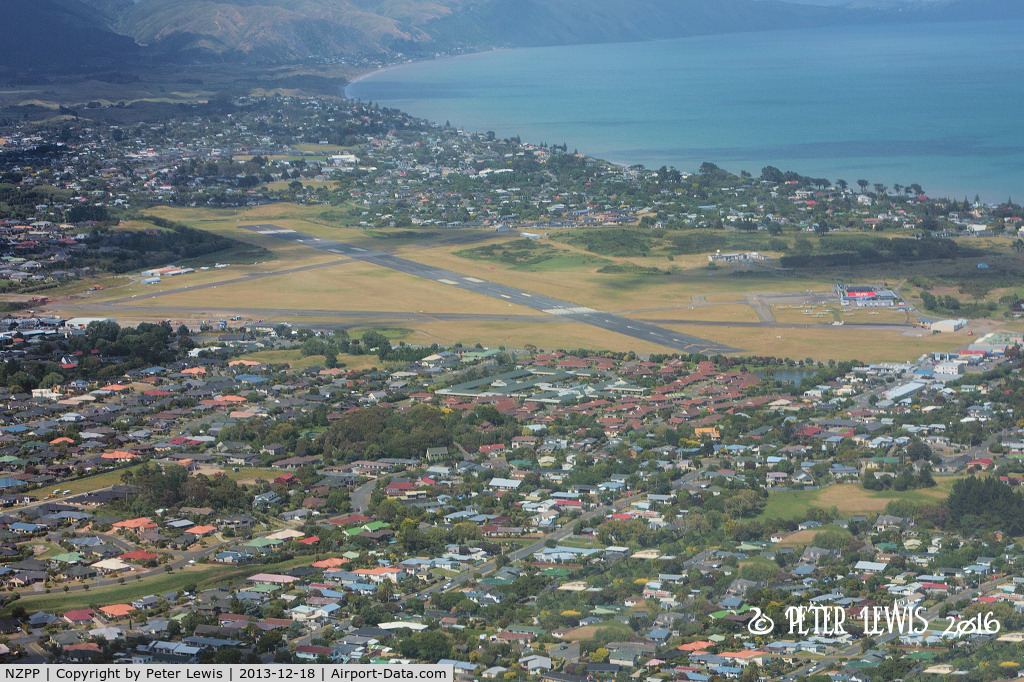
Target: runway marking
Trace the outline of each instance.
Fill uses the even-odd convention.
[[[445,284],[458,286],[458,283],[449,279],[438,279],[437,281]]]
[[[543,312],[553,315],[573,315],[582,314],[594,313],[598,312],[594,309],[586,307],[577,306],[575,307],[565,307],[545,309]]]
[[[468,276],[463,278],[465,280],[469,282],[476,283],[484,283],[484,280],[478,279],[479,278],[469,277]]]

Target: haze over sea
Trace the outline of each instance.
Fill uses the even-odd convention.
[[[645,43],[590,45],[498,51],[403,65],[373,73],[347,86],[346,95],[473,131],[495,131],[499,137],[521,136],[524,142],[560,144],[612,162],[694,171],[706,160],[735,173],[746,169],[756,176],[766,164],[810,176],[893,185],[920,184],[930,196],[974,197],[977,193],[984,201],[1024,201],[1024,21],[850,27],[706,36]]]

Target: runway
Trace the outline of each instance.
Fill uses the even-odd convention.
[[[346,258],[370,263],[385,268],[533,309],[548,315],[586,324],[663,346],[680,352],[712,354],[738,352],[740,349],[686,334],[672,331],[648,322],[628,319],[572,303],[405,259],[389,254],[310,235],[270,224],[239,225],[241,229],[310,247]]]

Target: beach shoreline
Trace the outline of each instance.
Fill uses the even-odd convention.
[[[477,52],[392,64],[362,74],[345,87],[345,96],[400,109],[411,116],[437,123],[449,121],[461,129],[568,146],[596,158],[612,160],[618,165],[671,166],[693,173],[703,161],[756,174],[766,165],[850,182],[863,178],[891,186],[920,184],[930,196],[979,198],[991,203],[1024,193],[1024,138],[1003,113],[1024,107],[1024,87],[993,90],[971,75],[997,57],[1010,26],[994,32],[991,22],[964,23],[972,32],[961,37],[981,50],[973,63],[951,60],[941,27],[918,27],[912,36],[893,26],[822,31],[719,35],[618,45],[584,45]],[[974,102],[986,102],[986,112],[967,115],[933,104],[938,92],[927,85],[941,72],[940,82],[948,82],[950,69],[963,72],[955,80],[969,84]],[[804,53],[820,48],[836,52],[829,90],[811,101],[800,83],[817,82],[820,69]],[[885,50],[918,54],[912,81],[899,69],[890,69]],[[785,63],[789,87],[758,89],[756,82],[780,73],[773,62]],[[884,50],[872,59],[845,58],[861,52],[865,32]],[[397,69],[443,61],[443,66],[413,69],[408,78],[390,77]],[[386,97],[375,95],[367,80],[387,81]],[[655,81],[662,76],[681,76],[672,85],[660,89]],[[751,67],[742,50],[761,55],[761,66]],[[808,46],[797,45],[800,35],[812,41]]]

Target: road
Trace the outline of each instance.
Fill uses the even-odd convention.
[[[583,323],[683,352],[713,354],[735,352],[739,349],[719,343],[672,331],[645,321],[632,320],[553,298],[412,261],[386,253],[314,236],[268,224],[238,226],[252,232],[299,244],[351,259],[358,260],[413,276],[540,311],[566,321]]]
[[[353,490],[350,496],[350,501],[354,511],[364,515],[367,511],[369,507],[369,499],[376,485],[376,479],[372,479]]]

